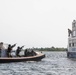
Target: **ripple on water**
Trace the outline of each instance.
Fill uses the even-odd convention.
[[[76,60],[74,59],[68,59],[66,56],[66,52],[43,52],[46,54],[46,58],[45,58],[41,61],[37,62],[31,61],[26,62],[22,62],[12,63],[0,64],[0,75],[8,75],[6,74],[11,75],[76,75]]]

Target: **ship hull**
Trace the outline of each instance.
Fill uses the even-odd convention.
[[[76,58],[76,52],[67,52],[67,57],[70,58]]]

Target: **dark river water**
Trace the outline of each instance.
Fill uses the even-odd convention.
[[[33,61],[23,62],[9,63],[0,64],[0,75],[76,75],[76,59],[68,59],[66,55],[66,52],[43,52],[46,56],[46,58],[42,59],[42,61],[37,62]]]

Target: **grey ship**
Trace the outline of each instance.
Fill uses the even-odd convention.
[[[68,44],[67,57],[74,58],[76,58],[76,20],[73,20],[72,25],[72,29],[68,29]]]

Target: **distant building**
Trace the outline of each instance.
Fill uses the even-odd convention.
[[[68,29],[68,46],[67,57],[75,57],[76,59],[76,20],[73,20],[72,25],[72,30],[70,29]]]

